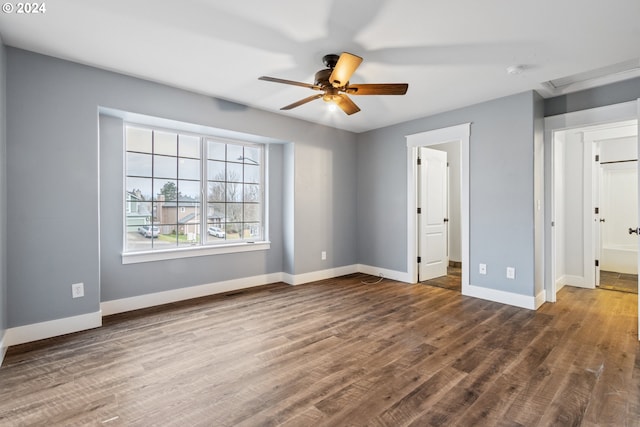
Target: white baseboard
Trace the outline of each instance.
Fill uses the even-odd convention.
[[[386,278],[407,283],[411,283],[408,272],[401,272],[362,264],[358,264],[357,268],[359,272],[375,276],[379,276],[381,275]]]
[[[126,298],[102,302],[101,309],[103,315],[110,315],[174,302],[244,289],[283,281],[283,273],[268,274],[200,285]]]
[[[102,326],[102,313],[98,311],[96,312],[43,322],[16,327],[7,329],[5,336],[5,341],[4,345],[11,346],[67,334]]]
[[[546,302],[546,291],[543,289],[541,292],[536,295],[535,300],[535,308],[536,310]]]
[[[100,311],[92,313],[7,329],[4,336],[0,337],[0,365],[7,347],[24,343],[94,328],[102,326],[102,316],[130,311],[174,302],[280,282],[295,285],[351,274],[358,272],[377,276],[408,283],[412,283],[407,273],[361,264],[356,264],[296,275],[281,272],[200,285],[104,302],[100,303]],[[461,294],[501,303],[534,310],[544,303],[544,291],[533,297],[480,287],[463,285]]]
[[[0,333],[0,365],[1,367],[8,347],[5,343],[5,331],[2,331],[2,333]]]
[[[563,275],[557,280],[556,284],[556,288],[559,292],[559,290],[566,285],[577,287],[588,288],[592,288],[591,286],[587,286],[585,282],[585,278],[583,276],[567,275]]]
[[[537,302],[538,298],[540,298],[540,293],[537,297],[522,295],[504,291],[469,285],[466,286],[462,285],[462,295],[469,296],[518,307],[534,310],[538,309]],[[544,291],[542,297],[544,299]]]
[[[328,279],[345,275],[356,273],[358,272],[358,265],[348,265],[324,270],[300,274],[294,275],[287,273],[282,273],[282,281],[291,285],[298,285],[315,281]]]

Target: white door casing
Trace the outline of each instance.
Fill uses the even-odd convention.
[[[469,150],[471,123],[464,123],[459,125],[428,131],[406,136],[407,142],[407,274],[409,283],[416,283],[418,278],[417,256],[418,248],[418,229],[416,209],[417,209],[418,189],[417,159],[418,155],[418,147],[434,145],[455,141],[460,141],[460,156],[461,164],[460,173],[461,191],[460,195],[461,233],[462,291],[463,296],[469,294],[469,177]]]
[[[447,177],[448,173],[447,166],[447,153],[425,147],[419,148],[421,162],[420,173],[420,185],[419,196],[421,213],[419,217],[419,256],[421,260],[419,267],[419,280],[423,281],[446,275],[448,263],[448,238],[447,234],[448,198]]]

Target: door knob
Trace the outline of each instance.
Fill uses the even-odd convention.
[[[605,220],[606,219],[602,218],[601,217],[600,222],[605,222]]]
[[[639,229],[637,228],[629,228],[628,231],[629,234],[634,234],[634,233],[638,235],[639,233],[638,234]]]

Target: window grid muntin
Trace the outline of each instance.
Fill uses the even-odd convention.
[[[175,181],[177,194],[180,195],[180,181],[191,181],[199,183],[199,196],[195,207],[198,229],[195,241],[186,244],[179,239],[179,231],[176,235],[176,248],[183,246],[208,246],[227,242],[260,241],[265,239],[264,222],[265,218],[264,199],[265,170],[264,165],[265,153],[264,146],[260,144],[218,138],[186,132],[145,126],[131,123],[126,125],[126,129],[134,129],[152,132],[151,152],[127,149],[127,140],[125,135],[125,153],[147,154],[151,156],[152,170],[151,177],[142,175],[128,175],[127,156],[125,156],[125,183],[130,179],[148,179],[151,183],[151,198],[141,203],[151,204],[151,226],[165,227],[180,226],[179,222],[160,221],[158,217],[158,195],[160,190],[156,185],[158,180]],[[221,144],[225,147],[225,160],[216,160],[224,163],[224,181],[208,180],[208,165],[211,160],[208,152],[209,142]],[[222,226],[226,237],[213,239],[208,232],[208,227],[217,225],[209,217],[209,208],[217,203],[225,206]],[[156,178],[154,155],[174,158],[177,163],[176,177]],[[176,137],[176,156],[155,153],[156,132],[168,133]],[[201,172],[199,181],[180,178],[180,161],[181,158],[199,160]],[[180,138],[184,137],[198,137],[200,158],[189,155],[181,156]],[[224,185],[224,201],[209,202],[209,185],[213,181]],[[259,167],[257,183],[245,181],[245,165],[250,165]],[[242,166],[242,177],[226,180],[228,164],[236,164]],[[238,185],[239,201],[230,201],[226,200],[229,183]],[[226,221],[230,205],[235,203],[241,205],[236,220]],[[258,222],[246,216],[246,205],[258,206]],[[252,185],[257,191],[256,200],[246,201],[245,185]],[[227,238],[226,231],[234,226],[243,232],[235,238]],[[171,249],[165,245],[158,245],[158,239],[150,239],[151,250]],[[230,159],[227,152],[241,148],[242,158]],[[125,199],[125,230],[130,232],[130,227],[127,223],[127,216],[130,212],[130,204]],[[141,250],[129,247],[127,235],[125,238],[125,252],[135,253]],[[180,200],[175,205],[176,214],[180,216]],[[252,160],[257,153],[258,160]],[[126,188],[125,197],[130,189]],[[249,158],[244,154],[253,154]]]

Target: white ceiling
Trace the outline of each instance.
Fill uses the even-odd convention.
[[[369,130],[528,90],[540,90],[543,82],[640,58],[640,0],[453,0],[449,1],[401,0],[238,0],[234,1],[194,0],[57,0],[46,2],[46,13],[38,15],[0,13],[0,35],[4,44],[155,81],[290,116],[356,132]],[[362,111],[349,117],[339,110],[331,113],[320,99],[283,113],[278,108],[313,94],[309,89],[257,80],[262,75],[312,83],[315,72],[323,67],[322,55],[347,51],[363,57],[364,61],[351,79],[352,83],[408,82],[410,87],[406,96],[353,96]],[[524,72],[512,76],[505,71],[510,65],[524,65]]]

